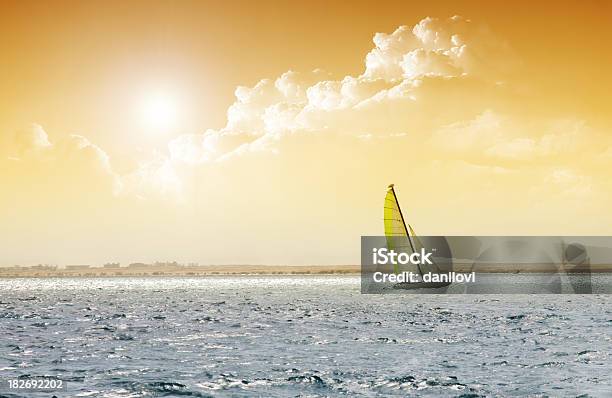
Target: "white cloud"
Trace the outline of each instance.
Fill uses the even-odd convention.
[[[374,79],[383,79],[387,81],[392,81],[401,80],[403,71],[400,65],[404,55],[414,49],[416,45],[415,37],[407,26],[400,26],[392,34],[380,33],[376,33],[373,39],[375,46],[367,55],[365,61],[366,69],[363,76]]]
[[[403,71],[403,77],[410,79],[414,79],[425,76],[455,77],[460,76],[463,72],[460,68],[455,65],[451,57],[449,57],[448,52],[441,50],[426,50],[421,48],[405,54],[400,65]]]
[[[433,18],[429,17],[422,20],[414,27],[413,32],[420,42],[423,49],[432,51],[438,55],[438,64],[450,64],[468,74],[484,78],[501,79],[500,74],[515,66],[517,62],[516,57],[505,42],[496,36],[485,25],[478,25],[460,16],[455,16],[445,19]]]
[[[474,24],[468,19],[456,16],[445,19],[433,18],[429,17],[422,20],[411,30],[405,26],[401,26],[391,34],[377,33],[374,38],[375,47],[366,57],[366,69],[363,75],[370,78],[379,78],[389,81],[397,82],[405,78],[412,79],[424,76],[458,76],[464,74],[475,75],[481,78],[500,78],[499,73],[516,63],[507,45],[500,40],[484,26]]]
[[[68,136],[63,140],[50,139],[39,125],[26,130],[0,144],[0,174],[20,195],[0,197],[4,210],[22,206],[15,218],[39,208],[32,225],[45,228],[54,225],[40,216],[64,223],[80,237],[85,235],[76,227],[85,223],[112,245],[129,247],[130,238],[139,251],[162,253],[172,252],[207,261],[215,250],[223,261],[236,260],[227,258],[227,236],[244,247],[239,253],[245,261],[278,259],[308,261],[355,258],[354,233],[381,233],[380,208],[385,185],[393,181],[405,194],[409,215],[421,233],[524,233],[536,230],[551,233],[572,232],[581,222],[586,233],[609,233],[608,220],[596,218],[605,211],[612,187],[607,171],[612,163],[610,137],[594,131],[585,121],[550,109],[531,106],[530,99],[511,91],[519,85],[529,86],[529,75],[505,75],[515,58],[487,29],[458,16],[448,19],[426,18],[412,28],[403,25],[391,33],[377,33],[362,74],[336,78],[319,70],[307,73],[287,72],[276,78],[264,79],[251,87],[238,87],[224,127],[173,137],[161,153],[134,156],[140,165],[118,177],[106,152],[82,136]],[[296,242],[293,247],[279,253],[277,242]],[[570,205],[575,206],[570,212],[571,222],[558,216]],[[579,213],[593,216],[589,226]],[[41,201],[54,202],[52,207],[40,206]],[[338,237],[347,237],[346,244],[338,245]],[[312,244],[303,246],[304,239],[312,239]],[[302,248],[317,248],[305,254]],[[554,222],[533,222],[540,218]],[[110,200],[112,192],[122,193]],[[106,224],[120,225],[115,230]]]
[[[588,151],[587,137],[594,138],[594,133],[583,121],[572,119],[556,119],[551,120],[544,118],[538,119],[521,117],[516,115],[509,116],[491,110],[487,110],[471,119],[445,125],[433,132],[431,139],[431,144],[445,151],[458,153],[465,152],[474,157],[481,155],[494,159],[512,161],[535,160],[547,157],[571,156],[576,153]]]
[[[373,137],[402,137],[402,144],[410,150],[430,151],[432,157],[440,157],[443,152],[455,156],[470,156],[494,170],[498,161],[521,161],[554,156],[574,150],[584,129],[578,122],[555,125],[548,120],[533,121],[531,117],[522,117],[514,110],[506,111],[503,104],[509,93],[504,85],[497,84],[505,79],[507,70],[516,64],[514,55],[504,42],[495,37],[489,29],[459,16],[448,18],[425,18],[412,28],[401,26],[391,33],[376,33],[373,39],[375,47],[366,55],[364,74],[335,80],[320,70],[304,73],[289,71],[274,79],[263,79],[251,87],[240,86],[235,91],[235,101],[228,109],[226,126],[218,130],[208,130],[202,134],[188,134],[177,137],[168,144],[168,162],[153,162],[158,167],[180,168],[184,164],[200,164],[227,160],[253,152],[279,153],[282,141],[290,135],[322,132],[359,137],[371,142]],[[145,177],[156,173],[144,172]]]
[[[14,135],[13,146],[15,153],[13,155],[22,156],[32,151],[40,151],[52,147],[47,134],[40,125],[34,124],[27,128],[20,130]]]
[[[170,140],[166,154],[158,154],[122,179],[125,191],[145,198],[157,190],[165,197],[183,190],[183,167],[226,161],[248,153],[261,152],[279,153],[282,140],[295,134],[325,133],[361,137],[363,142],[394,137],[399,145],[405,145],[407,150],[429,153],[432,158],[447,155],[473,157],[489,167],[500,167],[494,162],[526,160],[569,153],[582,148],[581,137],[585,134],[585,126],[576,120],[552,123],[546,120],[535,123],[527,117],[521,118],[514,110],[506,111],[503,105],[507,91],[496,83],[504,79],[506,68],[515,62],[510,50],[485,27],[458,16],[448,18],[425,18],[412,28],[401,26],[391,33],[378,33],[373,36],[374,48],[366,55],[364,74],[335,80],[321,70],[304,73],[289,71],[274,79],[263,79],[252,87],[239,86],[235,91],[235,102],[227,109],[227,124],[223,128],[195,134],[184,134]],[[62,157],[82,157],[81,162],[91,161],[88,167],[97,167],[106,173],[113,174],[107,156],[101,149],[81,138],[72,136]],[[55,148],[41,129],[36,127],[20,138],[19,153],[52,151],[58,155],[63,151],[59,145]]]
[[[589,176],[581,175],[569,168],[556,168],[551,171],[547,179],[559,188],[564,195],[581,197],[588,196],[593,191],[593,178]]]
[[[154,158],[141,164],[135,171],[122,177],[122,181],[123,189],[121,193],[124,196],[133,196],[140,199],[158,199],[169,200],[175,202],[181,202],[184,200],[183,181],[184,177],[179,174],[177,166],[168,158],[159,154],[154,154]]]
[[[472,119],[467,121],[456,122],[442,127],[434,132],[431,139],[434,146],[448,150],[454,151],[473,150],[484,149],[500,141],[503,136],[502,127],[504,120],[502,116],[490,110],[486,110]]]
[[[454,112],[449,108],[443,108],[447,101],[432,94],[449,88],[451,92],[461,90],[463,96],[467,81],[456,83],[446,79],[474,75],[480,79],[480,71],[491,69],[491,63],[504,63],[508,60],[496,56],[501,50],[493,51],[491,43],[499,44],[488,30],[456,15],[448,19],[426,18],[411,29],[403,25],[390,34],[378,33],[373,37],[375,48],[367,54],[365,72],[360,76],[347,76],[339,80],[329,80],[320,70],[305,74],[290,71],[273,80],[265,78],[252,87],[238,87],[235,92],[236,100],[229,108],[227,126],[218,133],[249,132],[253,141],[266,134],[274,135],[304,130],[330,129],[347,131],[357,135],[376,132],[387,135],[389,127],[397,131],[407,130],[414,126],[417,117],[405,120],[404,115],[419,115],[424,108],[431,108],[433,101],[440,101],[440,112]],[[493,52],[493,56],[478,58],[486,51]],[[422,80],[440,78],[440,84]],[[486,76],[493,74],[500,68],[494,68]]]
[[[50,140],[48,135],[41,126],[35,124],[16,132],[4,149],[7,157],[1,160],[15,162],[12,166],[0,170],[8,178],[33,185],[53,182],[58,184],[58,190],[81,186],[92,191],[107,190],[117,194],[121,189],[120,177],[112,170],[109,158],[106,152],[83,136],[74,134],[68,135],[54,143]]]
[[[495,157],[517,159],[532,156],[537,150],[537,144],[535,140],[528,138],[518,138],[508,141],[496,144],[488,148],[485,152],[487,155]]]

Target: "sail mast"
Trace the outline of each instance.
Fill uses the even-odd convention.
[[[411,239],[410,234],[406,225],[400,205],[395,192],[394,189],[394,184],[390,184],[389,187],[390,188],[395,200],[396,201],[400,216],[406,235],[407,235],[410,246],[413,252],[415,252],[415,249],[413,243]],[[420,272],[420,268],[419,266],[419,270]]]
[[[410,233],[405,222],[401,208],[394,189],[394,184],[390,184],[389,187],[394,197],[394,199],[397,204],[398,209],[403,226],[409,243],[412,251],[413,253],[415,252],[415,248],[411,238]],[[421,276],[423,275],[423,272],[419,264],[417,264],[417,268]]]

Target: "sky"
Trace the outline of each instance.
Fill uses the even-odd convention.
[[[406,218],[420,235],[612,235],[611,197],[612,135],[611,88],[612,53],[605,50],[612,39],[612,7],[606,2],[460,2],[305,2],[199,2],[2,1],[0,11],[0,264],[101,264],[105,262],[174,261],[207,264],[356,264],[359,260],[359,236],[383,234],[382,208],[386,186],[393,182]]]

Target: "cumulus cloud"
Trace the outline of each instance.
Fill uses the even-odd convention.
[[[400,65],[403,70],[403,76],[409,79],[413,79],[425,76],[454,77],[463,74],[462,70],[458,66],[454,65],[452,60],[444,50],[425,50],[421,48],[410,52],[404,56]]]
[[[587,196],[593,191],[592,183],[593,177],[582,175],[571,169],[564,167],[552,169],[549,174],[548,179],[559,188],[564,195],[583,197]]]
[[[578,153],[590,150],[587,143],[587,138],[593,139],[594,135],[590,128],[581,121],[554,120],[534,125],[523,125],[521,129],[516,129],[526,136],[505,139],[487,149],[486,154],[502,158],[515,159],[536,158],[562,156],[570,157]],[[544,131],[543,135],[540,131]]]
[[[155,153],[153,159],[143,162],[139,166],[136,170],[122,177],[122,189],[120,194],[123,196],[133,196],[139,199],[149,199],[156,198],[178,202],[183,201],[183,179],[185,176],[180,175],[177,167],[173,164],[171,160],[161,154]]]
[[[459,16],[448,18],[425,18],[412,27],[401,26],[391,33],[376,33],[373,38],[374,47],[366,54],[363,74],[335,79],[320,69],[305,73],[289,71],[273,79],[262,79],[252,87],[240,86],[235,89],[235,102],[227,109],[227,124],[220,129],[176,136],[167,144],[167,153],[156,153],[132,172],[118,179],[123,193],[144,198],[154,196],[156,192],[162,197],[180,197],[185,188],[185,168],[228,161],[252,153],[280,153],[283,141],[295,134],[324,134],[329,137],[340,135],[371,142],[394,138],[395,147],[435,157],[469,158],[474,166],[492,170],[508,170],[508,162],[550,158],[584,150],[584,137],[591,133],[580,119],[547,119],[522,116],[505,105],[511,94],[498,84],[509,76],[505,73],[517,63],[511,49],[485,26]],[[70,158],[92,170],[114,176],[107,155],[83,137],[73,136],[64,143],[51,144],[40,126],[20,135],[14,146],[16,158],[30,153],[37,157]]]
[[[584,137],[590,133],[587,126],[579,119],[545,118],[523,115],[506,104],[515,100],[508,86],[498,84],[509,78],[508,72],[518,64],[516,56],[505,42],[499,39],[485,26],[459,16],[447,18],[425,18],[412,27],[401,26],[391,33],[375,33],[373,40],[374,47],[365,55],[365,68],[362,74],[335,79],[321,70],[304,73],[289,71],[274,79],[263,79],[252,87],[240,86],[235,91],[235,100],[227,112],[227,124],[219,130],[208,130],[203,133],[181,135],[168,143],[168,153],[123,180],[137,180],[137,175],[150,181],[141,186],[153,187],[160,184],[151,183],[153,177],[171,181],[169,169],[179,170],[186,164],[202,164],[222,162],[254,152],[281,153],[282,141],[295,134],[318,134],[350,136],[372,143],[374,137],[385,139],[392,138],[407,151],[425,153],[434,158],[467,158],[478,167],[494,170],[509,170],[509,162],[522,162],[567,155],[584,149]],[[181,190],[181,184],[170,182],[170,186]]]
[[[118,194],[122,189],[120,177],[112,169],[109,157],[105,151],[81,135],[67,135],[55,140],[51,140],[45,130],[40,125],[32,125],[18,131],[3,143],[2,157],[0,159],[0,175],[7,185],[14,188],[11,194],[3,199],[17,201],[11,205],[5,203],[6,206],[13,206],[20,202],[25,203],[34,198],[43,199],[59,203],[63,202],[67,203],[86,202],[92,197],[111,197]]]
[[[402,25],[390,34],[382,33],[375,33],[373,40],[375,47],[367,55],[365,61],[366,68],[364,75],[370,78],[380,78],[389,81],[394,81],[400,79],[403,74],[403,70],[400,65],[404,55],[416,48],[417,42],[416,38],[407,26]]]
[[[8,144],[13,144],[14,155],[19,156],[23,156],[33,152],[41,151],[52,147],[47,134],[40,125],[34,124],[27,128],[17,131],[13,138],[13,142]]]
[[[227,124],[221,133],[226,132],[247,132],[253,135],[259,135],[264,134],[268,131],[266,127],[266,113],[270,113],[269,109],[282,107],[286,109],[295,108],[301,108],[307,103],[307,90],[310,86],[318,83],[326,74],[320,70],[315,70],[307,74],[290,71],[283,74],[275,80],[269,79],[262,79],[254,87],[239,86],[235,91],[236,100],[229,108],[227,112]]]
[[[501,128],[505,121],[502,116],[490,110],[486,110],[472,119],[465,121],[459,121],[441,127],[432,134],[433,145],[437,147],[453,151],[457,151],[477,149],[484,149],[500,141],[503,135]]]
[[[111,167],[109,157],[106,152],[83,136],[75,134],[68,135],[52,144],[49,139],[48,135],[40,125],[34,124],[26,128],[19,130],[7,144],[5,150],[10,160],[33,164],[40,164],[51,169],[63,168],[71,168],[85,172],[89,172],[114,179],[116,176]]]
[[[408,213],[421,234],[574,233],[582,220],[595,219],[607,208],[612,187],[607,171],[612,163],[612,144],[608,135],[596,132],[585,118],[535,106],[516,86],[529,86],[529,76],[509,73],[517,63],[511,50],[485,27],[458,16],[447,18],[426,18],[411,27],[402,25],[393,32],[374,34],[372,49],[366,54],[361,74],[336,77],[319,70],[304,73],[289,71],[275,78],[263,79],[251,87],[238,87],[224,127],[174,136],[163,151],[137,157],[138,167],[117,177],[107,153],[81,135],[52,140],[40,126],[25,129],[0,146],[0,176],[13,180],[20,195],[3,208],[10,209],[30,198],[37,205],[41,197],[48,202],[54,193],[62,203],[70,201],[70,216],[77,205],[102,204],[107,211],[90,225],[103,225],[107,218],[141,217],[120,229],[133,228],[122,237],[147,241],[146,251],[162,251],[166,247],[207,251],[204,260],[227,259],[227,237],[240,244],[240,261],[310,261],[342,262],[355,257],[354,232],[380,234],[381,189],[392,182],[407,194]],[[583,226],[582,233],[610,233],[603,223]],[[34,217],[33,225],[53,211],[42,211]],[[558,217],[568,209],[574,223]],[[95,213],[100,207],[92,205],[83,214]],[[316,244],[303,245],[305,238],[316,240]],[[98,199],[113,192],[112,201]],[[599,205],[582,206],[601,198]],[[278,250],[278,241],[283,241],[284,252]],[[266,252],[264,235],[271,243]],[[172,206],[177,202],[190,206]]]
[[[501,143],[495,144],[487,149],[485,153],[490,156],[515,159],[527,157],[531,156],[538,151],[536,141],[530,138],[517,138]]]
[[[482,156],[492,159],[515,161],[536,160],[548,157],[569,156],[589,149],[587,141],[595,136],[593,132],[582,120],[568,119],[553,119],[543,118],[538,120],[531,118],[525,118],[518,115],[511,117],[489,109],[471,119],[442,126],[433,132],[431,136],[431,144],[443,151],[454,152],[468,154],[474,158]]]
[[[433,76],[454,77],[465,74],[491,78],[492,73],[500,73],[510,64],[514,63],[509,47],[482,25],[476,25],[471,21],[460,16],[455,16],[445,19],[433,18],[429,17],[422,20],[411,29],[402,25],[391,34],[377,33],[374,38],[375,48],[370,51],[366,57],[366,68],[364,75],[371,78],[380,78],[390,81],[397,81],[406,78],[417,78],[423,76]]]
[[[169,145],[170,158],[196,162],[210,161],[253,150],[277,150],[273,144],[284,134],[323,130],[340,131],[357,136],[367,134],[407,133],[411,129],[423,128],[423,113],[436,109],[441,113],[455,113],[451,108],[456,96],[461,94],[471,82],[485,77],[481,72],[487,70],[486,76],[499,72],[500,68],[491,68],[494,63],[507,63],[509,59],[497,56],[505,47],[485,28],[459,16],[444,19],[425,18],[412,28],[401,26],[390,34],[376,33],[373,39],[375,47],[365,56],[365,69],[363,74],[335,80],[321,70],[304,73],[289,71],[274,79],[263,79],[252,87],[239,86],[235,91],[235,102],[227,109],[227,126],[217,131],[209,130],[199,135],[190,134],[173,140]],[[436,94],[445,90],[446,100]]]
[[[203,134],[184,134],[170,141],[168,145],[170,160],[191,163],[202,163],[217,160],[237,149],[242,145],[250,142],[254,139],[250,134],[227,131],[218,132],[213,130],[209,130]]]

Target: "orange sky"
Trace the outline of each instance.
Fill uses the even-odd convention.
[[[339,3],[233,2],[54,2],[4,1],[0,6],[0,140],[3,215],[11,221],[0,227],[0,238],[11,246],[0,248],[0,264],[174,260],[207,263],[344,263],[358,261],[358,235],[381,233],[381,202],[386,184],[394,181],[418,232],[469,234],[612,234],[606,209],[609,202],[610,130],[612,126],[610,100],[612,56],[606,49],[612,39],[611,6],[606,2],[513,2],[436,2],[432,4],[364,2]],[[408,27],[377,48],[383,67],[366,67],[366,55],[376,47],[372,40],[377,31],[391,35],[401,24]],[[413,27],[429,16],[421,38],[413,35]],[[446,43],[430,41],[429,33],[449,38]],[[151,110],[151,99],[160,96],[163,104]],[[288,70],[300,73],[278,80]],[[167,110],[171,121],[158,119]]]

